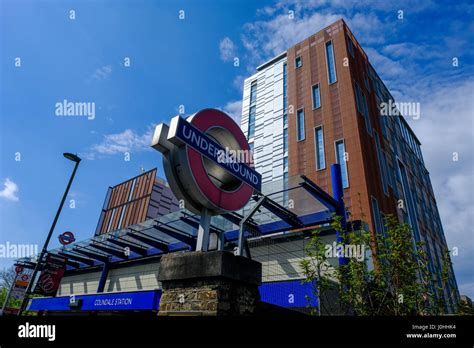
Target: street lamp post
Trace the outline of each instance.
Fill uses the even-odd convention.
[[[32,291],[32,287],[35,281],[36,276],[41,267],[42,262],[43,258],[47,251],[48,246],[57,222],[63,207],[65,200],[67,196],[75,175],[78,167],[81,160],[77,155],[70,153],[64,153],[63,156],[71,161],[75,162],[75,166],[70,178],[68,184],[64,193],[56,214],[49,232],[40,254],[37,261],[30,281],[26,290],[24,299],[20,308],[18,315],[21,315],[24,310],[29,299],[29,297]]]

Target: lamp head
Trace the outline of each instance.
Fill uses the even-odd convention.
[[[68,159],[72,161],[77,162],[77,163],[81,161],[81,157],[80,159],[77,155],[70,153],[64,153],[63,156]]]

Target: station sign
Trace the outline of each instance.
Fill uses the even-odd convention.
[[[233,119],[225,113],[216,109],[204,109],[190,116],[185,119],[178,115],[171,119],[170,125],[163,123],[156,127],[152,143],[152,147],[163,154],[163,165],[168,183],[175,196],[180,200],[184,200],[187,209],[198,214],[204,213],[214,215],[235,211],[244,207],[255,192],[260,192],[262,185],[262,176],[255,169],[249,144],[243,132]]]
[[[213,140],[190,123],[185,120],[180,116],[176,116],[171,122],[170,132],[167,137],[169,141],[179,144],[180,141],[190,146],[209,159],[226,170],[231,174],[256,190],[261,192],[262,178],[260,174],[244,162],[236,160],[230,156],[226,156],[227,151],[220,144]],[[180,140],[178,142],[176,138]]]
[[[60,243],[63,245],[68,245],[74,242],[75,241],[75,237],[73,233],[69,231],[67,231],[60,234],[58,238]]]

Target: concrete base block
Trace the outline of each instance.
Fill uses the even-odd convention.
[[[162,295],[160,301],[159,315],[204,315],[217,316],[252,315],[260,299],[258,287],[261,282],[262,269],[260,263],[225,251],[175,253],[163,256],[161,260],[158,279],[162,284]]]

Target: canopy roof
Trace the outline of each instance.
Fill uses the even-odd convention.
[[[224,238],[226,244],[237,240],[239,233],[239,225],[252,211],[256,210],[252,216],[245,221],[245,237],[254,237],[263,236],[279,232],[289,232],[330,223],[338,205],[337,201],[320,188],[313,182],[304,176],[289,177],[287,184],[282,180],[264,184],[262,190],[263,194],[254,196],[244,208],[239,211],[212,217],[210,231]],[[183,209],[178,211],[115,231],[93,237],[89,239],[51,250],[48,252],[67,258],[68,269],[88,268],[121,261],[146,258],[177,251],[190,251],[195,249],[200,216]],[[29,268],[34,267],[35,258],[21,258],[16,263]]]

